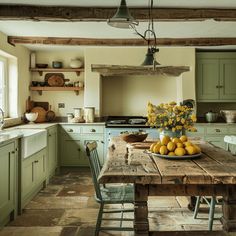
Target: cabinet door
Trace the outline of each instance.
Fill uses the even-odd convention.
[[[88,166],[89,165],[87,156],[85,147],[88,142],[91,142],[96,141],[97,143],[97,150],[99,158],[100,164],[103,165],[104,163],[105,158],[104,155],[104,143],[103,139],[104,139],[103,135],[94,135],[90,134],[92,135],[87,135],[83,136],[83,159],[84,163]]]
[[[221,59],[220,62],[220,85],[222,86],[220,89],[220,98],[223,100],[236,100],[236,59]]]
[[[37,153],[37,154],[34,159],[33,165],[34,173],[34,185],[36,185],[40,184],[45,180],[46,174],[46,154],[45,149],[44,149]]]
[[[16,164],[14,150],[14,143],[11,143],[0,148],[0,223],[8,216],[13,209],[14,207],[14,195],[16,190],[15,181],[16,168],[15,166]]]
[[[54,173],[57,166],[57,132],[50,132],[48,135],[48,170],[49,176],[52,176]]]
[[[218,89],[219,83],[219,60],[217,59],[207,59],[199,58],[197,61],[197,76],[196,74],[197,80],[197,97],[198,101],[202,101],[207,100],[211,101],[212,100],[218,100],[219,98],[219,87]]]
[[[80,158],[81,156],[81,139],[80,135],[72,134],[68,135],[64,133],[61,133],[60,146],[60,158],[61,166],[76,166],[83,165],[83,163]]]

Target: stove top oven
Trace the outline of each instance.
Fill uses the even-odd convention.
[[[108,148],[109,142],[112,138],[110,137],[119,136],[121,132],[128,131],[128,132],[133,131],[144,131],[148,133],[148,137],[156,139],[160,136],[158,135],[157,129],[153,129],[146,125],[147,119],[146,117],[138,116],[108,116],[105,125],[105,154]]]

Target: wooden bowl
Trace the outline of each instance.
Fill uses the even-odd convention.
[[[124,133],[120,135],[123,140],[128,143],[138,142],[142,142],[147,138],[148,134],[149,133],[134,134]]]
[[[48,64],[38,63],[36,65],[37,68],[47,68],[48,66]]]

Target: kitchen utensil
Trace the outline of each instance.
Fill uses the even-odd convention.
[[[48,66],[48,64],[38,63],[36,64],[36,68],[47,68]]]
[[[71,59],[70,63],[70,67],[73,68],[81,68],[83,65],[83,61],[80,59]]]
[[[41,81],[37,83],[42,87],[45,86],[45,82],[43,81]]]
[[[52,67],[55,68],[62,68],[63,67],[63,63],[60,61],[53,61],[52,63]]]
[[[38,101],[40,102],[34,101],[34,107],[39,107],[37,106],[42,107],[47,111],[49,110],[49,102],[44,102]]]
[[[35,123],[41,123],[46,121],[46,113],[47,113],[45,109],[42,107],[34,107],[31,111],[31,112],[38,113],[38,116],[36,120],[35,119]]]
[[[25,113],[25,116],[27,120],[31,123],[35,123],[34,122],[37,118],[38,117],[38,113],[37,112],[33,113],[35,112],[31,112],[29,113]]]
[[[51,110],[51,105],[50,104],[50,109],[48,112],[47,110],[46,117],[46,121],[50,122],[54,120],[55,118],[55,112]]]
[[[124,133],[120,135],[122,139],[126,142],[130,143],[137,142],[142,142],[147,138],[148,134],[149,133],[140,133],[136,134],[130,133]]]
[[[236,110],[221,110],[220,113],[227,123],[235,123],[236,121]]]
[[[34,106],[34,102],[30,100],[30,98],[31,100],[30,95],[26,101],[26,112],[30,112],[33,108]]]
[[[38,85],[38,81],[33,81],[31,82],[32,86],[37,86]]]
[[[205,114],[206,121],[210,123],[215,122],[216,122],[218,117],[218,113],[210,111]]]
[[[90,123],[94,122],[95,112],[95,108],[93,107],[85,107],[84,110],[84,116],[86,123]]]

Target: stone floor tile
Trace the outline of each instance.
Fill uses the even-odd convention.
[[[98,209],[84,208],[82,209],[73,209],[65,210],[65,212],[58,223],[58,225],[69,226],[80,226],[84,224],[89,225],[94,225],[96,222],[98,213]]]
[[[43,210],[30,210],[26,209],[25,211],[24,209],[22,215],[18,216],[17,216],[15,220],[9,223],[10,226],[26,226],[24,227],[33,226],[57,226],[60,219],[65,211],[64,209]]]
[[[182,209],[183,208],[187,208],[187,207],[189,203],[188,198],[184,196],[176,196],[176,200]]]
[[[28,209],[66,209],[85,208],[87,205],[88,197],[83,196],[71,197],[43,197],[37,196],[28,204],[27,204],[25,208]]]
[[[60,236],[61,230],[62,232],[62,227],[58,226],[53,226],[55,227],[6,227],[1,230],[0,231],[0,236]]]
[[[63,227],[63,228],[61,232],[60,236],[77,236],[78,234],[79,229],[80,228],[76,227],[72,226],[74,227]]]
[[[90,208],[99,208],[100,204],[96,201],[94,195],[90,197],[89,196],[87,203],[87,207]]]
[[[93,196],[94,194],[94,186],[92,185],[86,185],[79,184],[75,185],[68,185],[63,187],[57,194],[57,196]]]
[[[55,185],[49,184],[47,187],[41,190],[40,191],[38,194],[38,196],[50,197],[54,196],[63,189],[63,186],[61,185]]]
[[[164,207],[162,208],[168,207],[172,207],[176,208],[180,207],[178,203],[175,198],[176,197],[149,197],[148,200],[148,206],[151,207]]]

